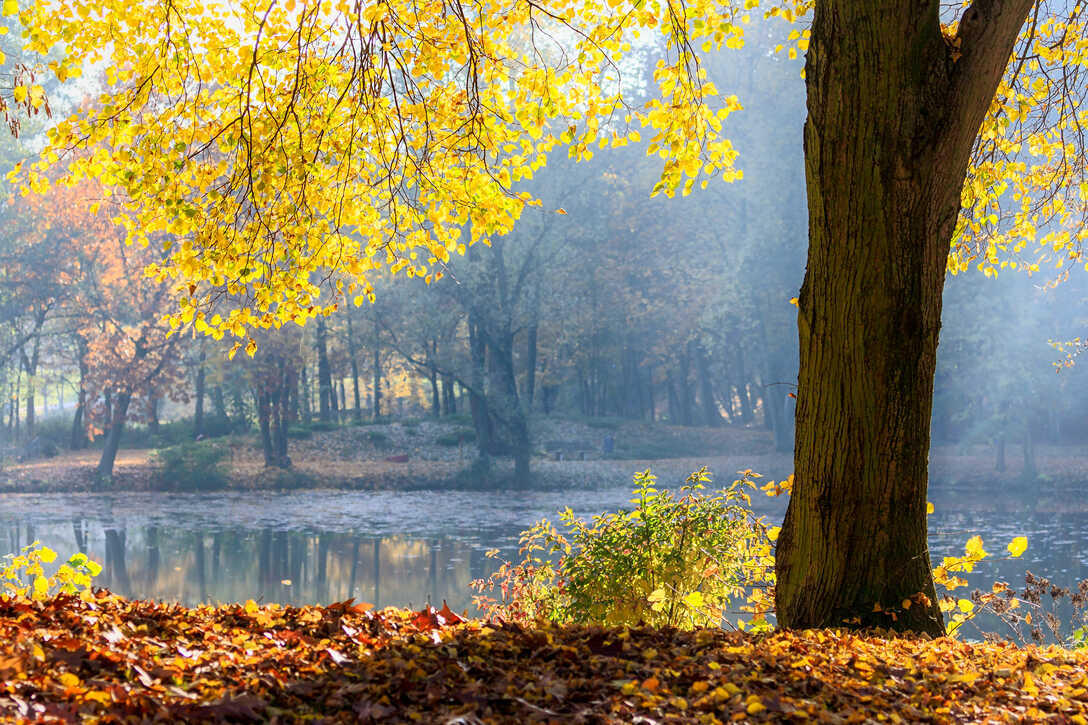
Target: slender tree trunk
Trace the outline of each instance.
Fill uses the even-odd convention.
[[[24,368],[27,375],[27,380],[25,396],[25,429],[28,440],[34,437],[36,419],[35,380],[37,368],[38,349],[37,342],[39,338],[35,338],[35,345],[33,354],[30,358],[23,351],[22,356]]]
[[[486,358],[487,349],[485,340],[472,314],[469,315],[469,342],[471,361],[471,388],[469,392],[469,404],[475,430],[478,455],[478,464],[485,469],[490,466],[490,457],[493,444],[491,415],[486,397],[482,393],[485,388]]]
[[[1038,472],[1036,464],[1035,450],[1033,428],[1030,419],[1025,419],[1024,424],[1023,457],[1024,465],[1022,474],[1025,481],[1035,481],[1038,477]]]
[[[255,392],[258,421],[265,466],[269,467],[278,466],[276,452],[271,430],[272,408],[271,396],[262,383]]]
[[[311,386],[310,381],[307,375],[307,367],[302,365],[299,375],[299,399],[302,417],[303,422],[307,424],[312,423],[313,418],[312,414],[311,393]]]
[[[376,337],[376,343],[373,352],[373,358],[372,362],[373,368],[373,386],[372,409],[372,418],[376,420],[381,417],[381,364],[380,349],[377,343],[377,334]]]
[[[536,379],[536,374],[538,355],[538,325],[535,317],[533,322],[528,329],[526,344],[526,393],[525,397],[527,410],[532,411],[535,397]]]
[[[353,419],[356,423],[361,422],[362,418],[360,391],[360,380],[357,357],[357,348],[353,332],[353,327],[350,312],[347,316],[348,348],[351,374],[353,386]]]
[[[110,425],[97,469],[97,477],[104,482],[112,480],[114,466],[125,424],[128,410],[132,396],[132,392],[126,389],[117,394],[116,399],[110,407]]]
[[[79,378],[76,409],[73,418],[70,444],[71,450],[81,450],[87,445],[87,439],[84,421],[86,406],[86,379],[88,368],[86,359],[87,351],[87,340],[81,336],[76,336],[79,371]]]
[[[159,410],[159,398],[155,393],[153,387],[149,386],[147,392],[148,399],[147,403],[148,419],[148,429],[153,434],[158,434],[160,429]]]
[[[431,389],[431,400],[432,416],[439,417],[441,413],[441,403],[439,386],[438,381],[438,374],[436,369],[437,351],[437,340],[432,338],[430,342],[424,344],[426,354],[425,358],[427,374]]]
[[[799,296],[800,367],[794,488],[778,543],[776,605],[778,621],[783,627],[878,626],[943,634],[927,549],[926,492],[933,381],[945,265],[972,146],[1032,0],[978,0],[964,11],[955,48],[941,37],[939,0],[911,4],[889,0],[817,0],[805,73],[809,114],[804,131],[809,214],[809,253],[805,280]]]
[[[229,421],[230,417],[227,412],[223,390],[219,384],[212,387],[212,395],[213,403],[217,417],[225,421]]]
[[[203,435],[204,419],[205,389],[205,351],[201,348],[195,382],[194,422],[193,427],[193,437],[198,438]]]
[[[699,393],[704,421],[704,425],[715,427],[720,426],[723,420],[715,395],[709,368],[709,362],[704,348],[696,343],[694,350],[699,386]]]
[[[318,358],[319,415],[319,421],[329,423],[332,419],[332,412],[335,407],[333,396],[332,381],[327,349],[327,326],[323,317],[319,316],[316,325],[316,347]]]

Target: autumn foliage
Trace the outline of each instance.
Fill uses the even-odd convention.
[[[718,630],[489,625],[479,620],[465,621],[447,609],[373,611],[349,601],[322,607],[230,605],[189,609],[176,605],[122,599],[101,590],[88,601],[69,594],[38,602],[0,597],[0,710],[14,721],[149,720],[176,722],[293,722],[324,718],[324,722],[558,722],[628,722],[825,721],[844,722],[881,716],[902,721],[1036,721],[1083,722],[1088,710],[1088,653],[1000,644],[968,644],[950,639],[896,638],[839,631],[778,632],[764,638]]]

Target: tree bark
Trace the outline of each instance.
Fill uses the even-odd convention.
[[[132,395],[131,391],[125,389],[118,394],[110,407],[110,426],[97,469],[97,476],[102,481],[111,481],[112,479],[114,465],[118,451]]]
[[[785,627],[881,626],[940,635],[944,630],[931,575],[927,543],[926,496],[933,381],[945,265],[972,146],[1032,0],[978,0],[963,12],[955,48],[941,37],[938,0],[918,4],[886,0],[817,0],[805,73],[809,113],[804,133],[809,214],[808,266],[799,298],[800,365],[794,488],[778,543],[776,605],[779,624]]]

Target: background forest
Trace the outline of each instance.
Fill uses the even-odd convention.
[[[32,459],[67,449],[99,448],[97,475],[110,477],[119,448],[167,448],[188,441],[256,431],[266,466],[290,467],[290,439],[339,425],[430,416],[458,422],[445,444],[471,448],[478,475],[495,456],[513,458],[515,477],[525,480],[532,456],[584,456],[586,444],[541,439],[536,421],[550,419],[655,421],[678,426],[766,428],[780,453],[792,450],[793,389],[798,375],[794,298],[802,279],[807,236],[800,132],[804,117],[803,88],[796,63],[757,44],[713,59],[709,75],[720,87],[734,89],[748,105],[732,118],[730,135],[740,154],[743,180],[671,199],[645,197],[658,172],[641,143],[600,153],[590,161],[552,160],[532,182],[544,205],[530,208],[514,232],[451,258],[441,281],[376,280],[376,302],[321,299],[338,309],[315,324],[260,333],[256,354],[229,356],[230,344],[199,334],[170,335],[162,318],[177,305],[171,286],[142,273],[161,251],[124,245],[124,230],[112,222],[101,190],[89,181],[40,196],[12,196],[0,211],[0,334],[2,341],[0,433],[5,459]],[[1048,343],[1078,337],[1088,321],[1088,283],[1076,273],[1055,285],[1050,277],[1008,270],[993,279],[973,270],[948,279],[934,405],[934,444],[984,447],[998,472],[1015,463],[1030,478],[1041,471],[1037,446],[1083,444],[1088,436],[1083,410],[1088,394],[1084,366],[1064,366],[1065,355]],[[606,434],[591,447],[606,457],[665,458],[693,452],[674,442],[625,450]],[[32,154],[37,136],[33,127],[2,143],[5,163]]]

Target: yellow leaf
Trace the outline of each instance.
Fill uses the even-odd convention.
[[[561,207],[556,209],[556,214],[563,215],[567,215],[567,213],[565,209]]]
[[[251,599],[250,599],[245,602],[244,609],[246,613],[251,614],[256,613],[259,609],[258,605]]]
[[[18,4],[16,0],[4,0],[2,11],[4,16],[12,16],[18,14]]]
[[[34,580],[33,587],[35,596],[42,597],[46,596],[48,594],[49,586],[49,582],[46,577],[39,575]]]
[[[1007,549],[1012,557],[1019,557],[1027,550],[1027,538],[1022,536],[1020,537],[1016,537],[1008,544]]]
[[[926,511],[927,515],[933,514],[935,509],[933,504],[931,502],[927,502],[926,505]]]
[[[957,606],[961,612],[966,614],[971,612],[974,608],[974,604],[969,600],[960,598],[962,599],[957,600]]]

